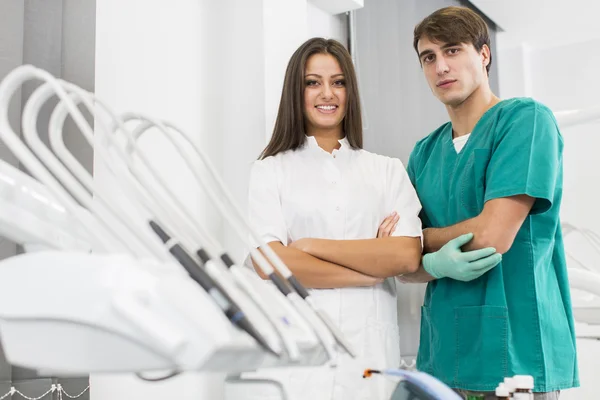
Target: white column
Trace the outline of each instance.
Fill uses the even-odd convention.
[[[308,9],[308,32],[310,37],[323,37],[337,40],[346,46],[348,45],[348,26],[346,13],[335,14],[333,15],[314,4],[314,2],[310,1],[307,3]]]
[[[224,82],[224,122],[223,170],[226,181],[240,205],[246,212],[248,174],[251,163],[256,159],[271,137],[280,101],[285,71],[290,58],[299,45],[312,36],[332,37],[346,43],[345,15],[332,15],[306,0],[226,0],[229,19],[226,31],[229,51],[224,66],[227,78]],[[224,242],[238,260],[245,256],[245,246],[225,227]]]
[[[533,97],[533,74],[531,54],[532,52],[530,47],[527,43],[522,43],[520,47],[522,54],[522,64],[524,89],[524,93],[525,97]]]
[[[215,11],[211,1],[179,0],[169,2],[157,0],[133,0],[125,2],[117,0],[97,0],[96,68],[95,92],[118,112],[135,111],[174,122],[180,126],[218,162],[222,142],[215,124],[220,108],[210,96],[212,87],[220,81],[212,76],[218,60],[213,53],[219,53],[210,45],[215,32],[208,32],[208,23],[213,28],[217,25],[211,14]],[[149,133],[141,140],[142,147],[156,162],[156,166],[162,170],[182,202],[188,206],[210,232],[220,236],[220,222],[195,183],[191,173],[171,146],[157,133]]]
[[[532,66],[532,51],[530,46],[524,42],[513,46],[505,47],[500,46],[498,49],[498,55],[500,91],[499,95],[503,98],[520,97],[533,97],[534,78]]]
[[[223,63],[223,151],[222,155],[224,179],[242,210],[246,213],[249,168],[265,146],[271,135],[277,113],[286,66],[289,59],[294,51],[307,37],[307,9],[306,0],[225,0],[228,18],[224,31],[227,51]],[[241,261],[245,255],[245,245],[224,223],[224,242],[234,258]]]
[[[283,2],[279,0],[263,0],[263,6],[264,20],[263,24],[264,28],[263,38],[264,42],[264,65],[265,87],[265,100],[264,107],[266,119],[266,140],[270,139],[277,114],[286,67],[290,58],[299,45],[308,39],[308,8],[306,0],[290,0]]]

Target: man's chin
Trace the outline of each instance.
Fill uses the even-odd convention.
[[[450,107],[457,107],[461,105],[465,100],[464,98],[460,97],[440,97],[439,99],[445,106]]]

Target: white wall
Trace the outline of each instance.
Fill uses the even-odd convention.
[[[500,84],[499,90],[499,94],[502,98],[523,97],[531,97],[532,93],[531,48],[527,45],[523,43],[517,46],[512,46],[508,48],[501,48],[498,52],[499,59],[498,72]]]
[[[249,167],[267,143],[275,120],[286,65],[293,51],[304,41],[315,34],[345,40],[344,16],[329,16],[304,0],[178,0],[169,2],[154,0],[97,0],[96,43],[96,93],[117,112],[136,111],[174,122],[184,129],[204,150],[212,160],[237,202],[245,213]],[[143,140],[142,147],[163,172],[175,194],[191,209],[195,219],[240,262],[243,254],[243,244],[219,215],[174,150],[158,135],[149,133]],[[93,389],[92,396],[95,400],[139,398],[140,393],[152,393],[149,398],[172,398],[217,399],[223,397],[223,380],[218,377],[188,375],[160,385],[149,391],[148,386],[128,377],[92,377]],[[95,159],[95,180],[106,190],[112,189],[106,173]]]
[[[600,47],[600,40],[575,44],[532,52],[533,88],[534,96],[555,111],[580,109],[600,105],[598,94],[600,90],[597,67],[600,62],[600,54],[592,49]],[[562,132],[565,141],[564,164],[565,173],[564,180],[565,185],[562,215],[563,219],[582,227],[593,229],[600,233],[600,213],[597,208],[600,189],[597,183],[600,182],[600,170],[597,163],[600,144],[600,115],[597,122],[565,129]]]
[[[323,37],[337,40],[346,45],[348,41],[348,27],[346,13],[331,15],[321,9],[309,1],[307,4],[308,10],[308,37]]]
[[[220,142],[209,129],[201,129],[211,125],[205,118],[211,114],[197,112],[202,109],[210,110],[214,105],[203,95],[207,80],[211,82],[209,67],[203,60],[206,50],[206,35],[202,35],[202,24],[197,22],[208,19],[204,12],[210,10],[196,1],[174,1],[167,8],[154,1],[150,2],[139,0],[124,2],[109,0],[97,1],[96,68],[96,94],[107,102],[116,112],[134,111],[175,122],[213,154],[219,151]],[[194,214],[212,232],[220,232],[219,221],[211,211],[208,203],[192,180],[192,175],[163,138],[154,133],[149,133],[141,142],[143,148],[169,179],[172,189]],[[101,180],[102,176],[96,168],[96,177]]]
[[[526,46],[504,48],[500,50],[500,94],[503,98],[517,96],[531,96],[550,107],[555,112],[578,109],[600,105],[600,100],[597,95],[600,90],[600,83],[597,72],[597,66],[600,61],[600,54],[594,51],[600,44],[600,39],[555,47],[533,48]],[[600,180],[600,169],[596,164],[598,150],[600,146],[600,116],[599,121],[562,130],[565,145],[564,156],[564,195],[561,214],[563,219],[579,226],[594,229],[600,233],[600,214],[596,206],[600,190],[597,184]]]

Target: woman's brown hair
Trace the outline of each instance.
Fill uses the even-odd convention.
[[[343,131],[349,143],[352,148],[362,148],[363,144],[362,135],[362,125],[359,94],[356,75],[350,54],[342,44],[333,39],[313,38],[305,42],[294,52],[287,66],[279,108],[272,136],[269,143],[260,155],[259,160],[289,150],[294,150],[302,146],[305,141],[304,93],[305,85],[305,67],[308,59],[315,54],[328,54],[334,57],[340,65],[345,79],[346,94],[346,113],[342,122],[343,126]]]

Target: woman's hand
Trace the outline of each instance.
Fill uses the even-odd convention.
[[[310,254],[310,252],[311,238],[301,238],[289,244],[289,247],[297,249]]]
[[[400,217],[395,210],[391,215],[385,218],[378,229],[377,238],[389,237],[395,230]]]
[[[364,284],[358,286],[367,287],[374,286],[378,284],[385,282],[385,278],[374,277],[367,275],[363,274],[364,280]]]
[[[346,280],[348,284],[347,287],[367,287],[374,286],[383,282],[385,279],[364,274],[360,272],[347,268],[346,269]],[[313,252],[317,252],[317,250],[319,239],[307,238],[302,238],[288,244],[288,247],[296,249],[313,256],[318,257],[311,253],[311,248]]]

